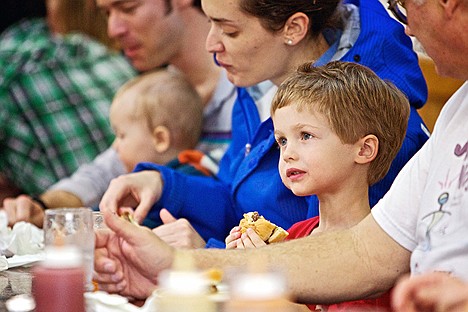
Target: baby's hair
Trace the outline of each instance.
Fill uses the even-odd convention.
[[[134,118],[145,118],[148,126],[151,131],[158,126],[165,126],[170,130],[172,146],[182,149],[193,149],[197,144],[201,135],[203,119],[203,108],[202,101],[199,95],[189,82],[185,78],[183,74],[165,69],[160,69],[142,74],[123,85],[116,94],[115,99],[119,98],[122,94],[133,88],[137,88],[137,97],[134,101]]]
[[[282,107],[293,105],[300,111],[305,110],[322,114],[327,120],[332,129],[344,144],[353,144],[366,135],[373,134],[379,139],[379,149],[376,158],[370,165],[368,176],[370,186],[384,177],[388,171],[393,160],[399,151],[405,136],[410,110],[409,102],[405,95],[391,83],[380,79],[372,70],[359,64],[339,61],[334,61],[320,67],[314,67],[312,63],[307,63],[300,66],[297,71],[281,84],[273,100],[271,108],[271,115],[274,116],[275,111]]]

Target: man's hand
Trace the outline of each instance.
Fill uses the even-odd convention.
[[[11,226],[18,222],[22,221],[29,222],[35,225],[40,228],[42,228],[45,213],[41,205],[38,203],[32,200],[32,198],[27,195],[21,195],[16,198],[6,198],[3,202],[3,207],[8,217],[8,222],[10,226]]]
[[[399,281],[393,292],[392,301],[395,311],[410,312],[433,312],[444,312],[468,311],[468,285],[460,280],[446,273],[436,272],[412,277],[406,277]]]
[[[95,268],[94,280],[99,283],[99,288],[110,293],[117,293],[137,299],[146,299],[151,293],[157,285],[157,278],[160,271],[167,269],[171,266],[174,256],[174,249],[162,241],[147,228],[135,225],[118,217],[115,213],[104,212],[104,218],[109,229],[96,230],[96,244],[94,264]]]
[[[164,224],[160,226],[153,229],[153,232],[157,235],[164,241],[168,244],[174,247],[179,248],[195,249],[196,248],[205,248],[206,243],[203,239],[198,233],[192,226],[189,221],[183,218],[179,219],[174,218],[170,212],[166,209],[161,209],[160,214],[161,219]]]
[[[114,213],[118,212],[120,207],[131,207],[135,209],[134,217],[137,222],[141,223],[153,205],[161,196],[163,184],[160,173],[157,171],[144,171],[122,175],[112,180],[106,193],[104,194],[99,206],[101,211]]]

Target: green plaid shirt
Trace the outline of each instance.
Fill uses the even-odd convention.
[[[109,107],[115,93],[120,86],[136,74],[134,70],[124,57],[117,53],[111,53],[102,45],[83,36],[75,34],[61,37],[51,35],[43,18],[23,21],[5,31],[0,37],[0,170],[14,183],[25,192],[34,195],[40,194],[59,179],[70,175],[82,164],[90,161],[109,146],[113,139],[113,133],[108,120]]]

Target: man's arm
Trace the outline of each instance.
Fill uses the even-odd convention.
[[[133,287],[142,283],[155,286],[159,272],[170,267],[175,257],[175,253],[187,253],[192,256],[200,269],[237,267],[241,266],[245,267],[250,263],[259,259],[269,266],[286,273],[293,299],[305,303],[330,303],[370,297],[388,290],[401,275],[409,271],[410,252],[399,245],[383,231],[370,215],[352,229],[322,234],[270,245],[258,249],[236,250],[213,249],[177,250],[169,246],[146,228],[136,226],[122,220],[114,214],[106,212],[104,216],[108,227],[115,232],[96,233],[95,278],[99,283],[101,289],[139,298],[147,296],[148,292]]]
[[[388,290],[402,274],[409,272],[410,252],[398,244],[381,229],[370,214],[359,224],[348,230],[323,234],[319,236],[311,236],[283,243],[274,244],[264,248],[246,250],[242,251],[230,250],[192,250],[198,265],[202,268],[239,266],[248,264],[253,258],[260,258],[272,267],[277,268],[286,272],[292,294],[299,302],[310,303],[330,303],[361,298],[372,297]]]
[[[44,203],[47,208],[75,207],[82,207],[83,203],[79,197],[73,193],[61,190],[51,189],[39,196],[40,200]]]
[[[114,149],[110,147],[95,158],[92,163],[84,164],[79,167],[71,177],[63,179],[50,187],[47,192],[52,191],[61,191],[61,195],[66,196],[63,200],[73,200],[76,204],[76,199],[80,200],[80,206],[97,206],[103,195],[107,189],[111,180],[122,174],[126,173],[123,165]],[[41,198],[50,207],[57,207],[57,205],[68,205],[67,201],[63,202],[58,199],[53,202],[54,199],[44,193]],[[70,197],[72,194],[74,198]]]

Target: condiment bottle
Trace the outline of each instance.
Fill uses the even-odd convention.
[[[189,255],[179,252],[176,256],[172,269],[161,273],[159,279],[159,284],[157,306],[157,311],[166,312],[214,312],[216,305],[209,297],[210,284],[205,273],[196,270],[192,259]]]
[[[36,308],[35,312],[85,312],[84,291],[84,283],[85,275],[82,263],[82,257],[77,247],[73,246],[47,246],[45,249],[45,259],[33,268],[32,292],[36,303]]]

